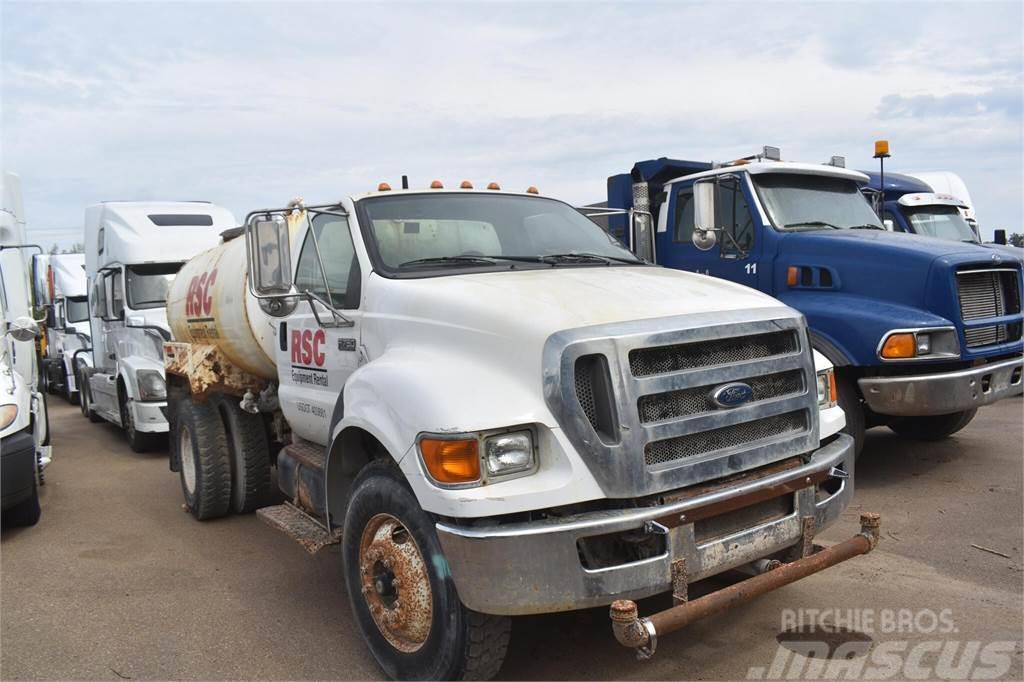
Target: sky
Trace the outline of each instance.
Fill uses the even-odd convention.
[[[322,203],[409,176],[412,184],[498,181],[508,189],[537,185],[542,192],[578,204],[603,200],[607,176],[629,170],[636,160],[665,156],[701,160],[726,160],[754,153],[766,144],[780,147],[785,160],[821,162],[842,154],[851,168],[874,169],[873,140],[890,140],[889,171],[956,171],[967,183],[986,239],[995,227],[1024,233],[1024,142],[1024,3],[652,2],[382,3],[0,2],[0,163],[21,176],[30,238],[46,245],[80,242],[84,207],[101,200],[208,199],[229,208],[240,221],[250,209],[282,205],[295,196]]]

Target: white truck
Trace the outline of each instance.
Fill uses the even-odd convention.
[[[33,257],[35,297],[37,305],[46,305],[46,326],[41,341],[41,374],[47,393],[59,393],[70,403],[77,404],[79,398],[78,377],[81,367],[90,367],[91,359],[88,351],[91,347],[84,253],[71,254],[42,254]]]
[[[37,245],[26,244],[26,229],[19,177],[12,173],[5,173],[2,178],[2,209],[0,213],[0,490],[0,502],[4,523],[12,525],[33,525],[39,520],[41,512],[38,489],[43,482],[43,470],[50,462],[50,452],[47,407],[44,395],[37,390],[38,370],[35,340],[40,330],[32,317],[31,291],[28,265],[34,250],[41,250]]]
[[[507,649],[511,617],[609,605],[617,639],[647,657],[660,637],[694,619],[870,550],[877,540],[877,516],[866,515],[861,534],[820,552],[811,540],[837,518],[852,498],[854,456],[828,366],[816,372],[803,316],[762,293],[729,282],[653,266],[638,259],[568,204],[536,194],[473,189],[469,182],[447,191],[436,180],[428,190],[392,190],[387,186],[320,207],[294,201],[285,208],[254,211],[240,230],[182,267],[167,296],[173,341],[165,344],[172,450],[187,508],[199,520],[255,509],[268,499],[271,462],[276,459],[278,485],[287,502],[258,509],[260,518],[295,538],[310,552],[340,542],[342,570],[355,620],[381,668],[394,679],[488,678],[497,672]],[[756,575],[731,588],[689,601],[687,585],[737,567]],[[641,619],[633,599],[671,591],[677,606]]]
[[[220,231],[235,227],[236,220],[228,210],[207,202],[104,202],[85,209],[85,260],[90,310],[91,366],[80,367],[81,385],[80,405],[83,415],[94,421],[106,420],[122,427],[133,451],[152,449],[165,435],[169,427],[165,416],[166,394],[163,368],[163,342],[169,339],[165,299],[168,285],[186,259],[218,243]]]

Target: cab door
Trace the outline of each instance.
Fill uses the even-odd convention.
[[[295,268],[294,285],[298,292],[309,291],[328,302],[348,319],[349,323],[339,323],[327,307],[315,301],[300,300],[292,313],[280,322],[277,356],[280,408],[295,433],[306,440],[325,445],[329,441],[331,421],[337,401],[348,378],[362,363],[360,337],[361,314],[359,309],[361,275],[348,220],[343,215],[317,214],[312,218],[304,236]]]
[[[718,277],[756,288],[760,280],[758,262],[760,253],[762,228],[748,184],[742,177],[722,178],[717,190],[715,205],[716,223],[723,231],[718,234],[718,243],[708,251],[701,251],[693,244],[694,216],[693,181],[684,181],[671,186],[667,216],[667,229],[659,233],[658,262],[665,266]]]

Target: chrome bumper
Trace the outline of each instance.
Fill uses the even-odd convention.
[[[959,371],[926,375],[861,378],[858,383],[866,403],[875,413],[894,416],[925,416],[949,414],[976,408],[1023,392],[1021,376],[1022,358],[1011,359]]]
[[[685,559],[685,582],[692,582],[749,563],[805,541],[809,518],[814,518],[810,535],[834,522],[853,498],[853,440],[842,433],[833,442],[813,452],[807,464],[729,488],[716,490],[661,506],[592,512],[575,516],[493,526],[462,526],[438,522],[437,531],[461,600],[468,608],[489,614],[518,615],[572,610],[608,604],[617,599],[637,599],[673,590],[673,563]],[[807,480],[840,465],[848,474],[835,493],[819,501],[813,483],[787,494],[794,496],[793,512],[785,517],[704,542],[696,541],[693,521],[667,528],[656,521],[671,516],[685,521],[685,513],[755,494],[803,478]],[[597,570],[583,567],[577,546],[578,539],[647,528],[650,532],[667,534],[663,555]]]

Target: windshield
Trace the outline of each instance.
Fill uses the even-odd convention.
[[[435,195],[414,194],[371,198],[359,202],[362,224],[367,225],[383,269],[395,274],[421,275],[424,268],[516,269],[526,267],[582,266],[643,263],[611,236],[567,204],[549,199],[519,196],[444,193]]]
[[[904,209],[915,234],[930,236],[946,240],[970,242],[977,242],[976,237],[970,226],[962,216],[958,208],[954,206],[938,205],[933,205],[912,209]]]
[[[175,275],[182,266],[182,263],[162,263],[158,264],[135,265],[126,266],[126,283],[128,306],[133,309],[141,309],[162,307],[166,306],[166,297],[169,286]]]
[[[870,228],[884,229],[869,202],[863,197],[855,180],[828,176],[785,173],[773,174],[759,174],[751,176],[764,206],[775,226],[782,229],[846,229]]]
[[[72,323],[83,322],[89,319],[88,301],[86,296],[66,298],[65,313],[67,322]]]

